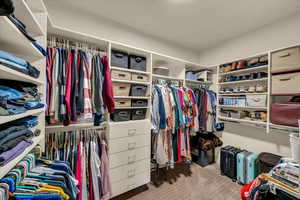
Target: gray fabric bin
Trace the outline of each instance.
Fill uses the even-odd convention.
[[[124,52],[113,50],[112,49],[111,56],[111,66],[113,66],[123,68],[128,68],[129,66],[128,54]]]
[[[117,122],[122,121],[129,121],[131,117],[131,111],[127,109],[118,109],[112,114],[111,115],[112,122],[113,121]]]
[[[148,100],[142,100],[138,99],[136,100],[132,100],[132,107],[147,107],[148,103]]]
[[[145,119],[146,115],[147,109],[133,109],[131,114],[132,116],[132,120],[141,120]]]
[[[139,56],[133,55],[129,55],[129,68],[134,70],[145,71],[146,71],[146,57]]]
[[[131,86],[131,90],[130,95],[133,96],[145,96],[147,91],[147,87],[148,86],[135,84]]]

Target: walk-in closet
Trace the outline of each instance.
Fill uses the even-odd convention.
[[[300,194],[300,19],[300,0],[231,0],[226,2],[215,0],[165,0],[157,1],[137,0],[123,1],[85,0],[0,0],[0,200],[168,200],[300,200]]]

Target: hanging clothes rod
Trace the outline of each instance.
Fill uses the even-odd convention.
[[[84,130],[88,129],[95,130],[106,130],[107,123],[103,122],[100,126],[94,126],[92,121],[87,123],[70,124],[69,126],[59,125],[52,125],[46,126],[46,132],[48,133],[60,131],[67,131]]]
[[[96,45],[87,43],[89,42],[82,42],[74,41],[60,37],[54,36],[49,36],[47,39],[48,44],[49,46],[66,48],[78,50],[88,51],[94,54],[99,54],[102,56],[107,55],[107,51],[106,51],[99,47],[96,47]]]

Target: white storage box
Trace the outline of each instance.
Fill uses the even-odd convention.
[[[252,107],[266,107],[267,99],[267,95],[246,95],[247,106]]]

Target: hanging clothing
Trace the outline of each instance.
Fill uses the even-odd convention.
[[[110,113],[113,112],[115,107],[110,70],[107,57],[98,55],[87,51],[64,48],[48,46],[47,50],[49,54],[47,58],[46,74],[47,76],[47,93],[46,100],[47,104],[46,115],[48,123],[62,123],[67,126],[71,123],[75,123],[81,120],[89,120],[94,119],[94,124],[97,125],[104,121],[105,108],[107,108]]]
[[[109,165],[106,141],[102,137],[101,131],[90,129],[85,130],[65,132],[50,133],[46,135],[47,146],[45,151],[48,159],[60,158],[57,160],[68,161],[70,164],[72,170],[75,174],[75,176],[78,181],[78,186],[79,192],[77,196],[77,200],[107,200],[111,198],[112,193],[109,175]]]

